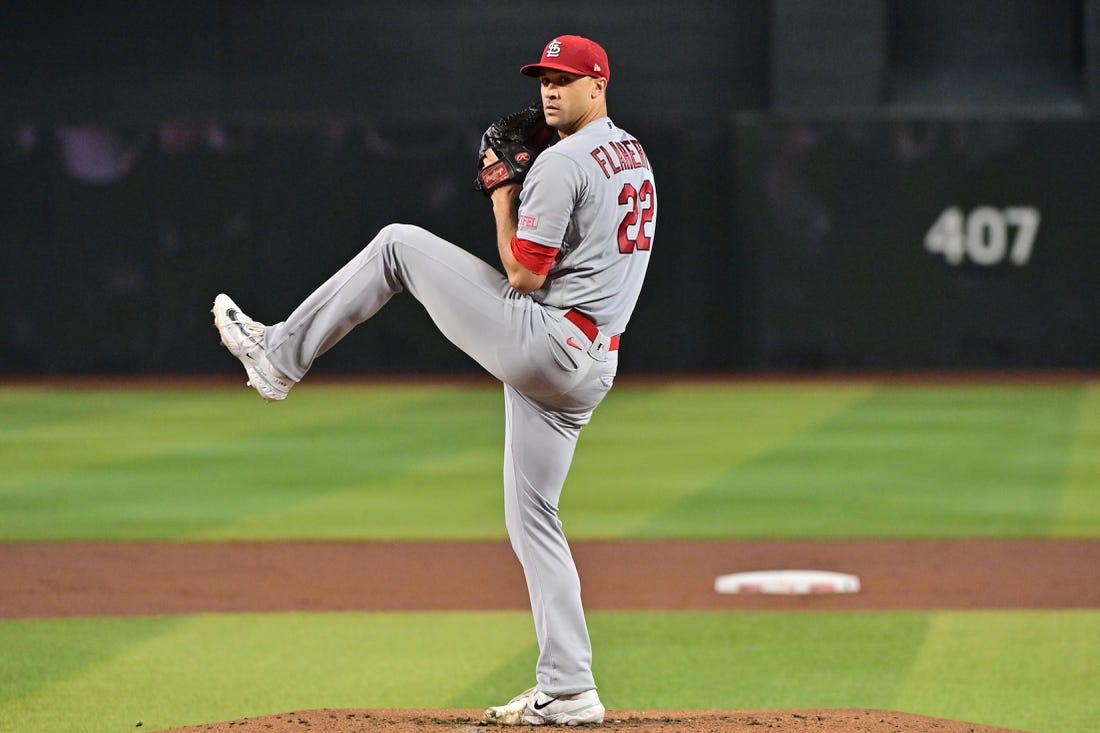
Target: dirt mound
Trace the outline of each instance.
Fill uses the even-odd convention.
[[[889,711],[858,709],[826,709],[787,711],[609,711],[603,725],[584,729],[607,733],[621,731],[636,733],[788,733],[1020,733],[1008,729]],[[311,710],[173,729],[165,733],[310,733],[314,731],[329,733],[485,733],[508,730],[484,723],[478,710]]]

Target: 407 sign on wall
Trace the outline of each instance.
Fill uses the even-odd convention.
[[[1041,215],[1037,208],[1029,206],[1013,206],[1002,208],[990,206],[979,206],[968,212],[957,206],[951,206],[944,209],[929,229],[923,242],[927,252],[943,256],[948,265],[957,266],[969,262],[977,266],[992,267],[1006,263],[1016,266],[1024,266],[1030,261],[1040,227]]]
[[[767,369],[909,369],[1100,368],[1100,146],[1100,120],[1077,120],[884,118],[811,120],[746,116],[736,119],[735,251],[747,252],[735,269],[753,273],[748,300],[736,310],[753,318],[750,343],[757,348],[757,363]]]

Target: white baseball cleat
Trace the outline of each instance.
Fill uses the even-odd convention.
[[[225,294],[220,294],[215,298],[212,312],[214,316],[214,324],[220,334],[221,342],[233,356],[240,360],[246,371],[248,382],[268,403],[285,399],[294,382],[274,369],[267,359],[264,346],[264,334],[266,327],[243,313],[235,303]]]
[[[485,718],[488,722],[503,725],[575,725],[598,724],[603,722],[605,710],[595,689],[576,694],[551,696],[532,687],[515,697],[505,705],[490,707],[485,710]]]

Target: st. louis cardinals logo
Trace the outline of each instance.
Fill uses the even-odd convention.
[[[561,49],[561,45],[559,40],[555,39],[548,44],[546,49],[545,56],[548,58],[556,58],[560,55]]]

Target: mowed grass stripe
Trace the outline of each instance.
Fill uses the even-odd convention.
[[[32,733],[100,733],[107,730],[155,730],[294,710],[324,708],[439,707],[471,679],[533,641],[529,613],[450,613],[358,614],[349,613],[206,615],[181,617],[153,637],[143,631],[148,619],[104,620],[102,624],[132,624],[136,629],[131,643],[117,648],[111,657],[89,659],[89,664],[0,703],[0,729]],[[88,644],[86,620],[4,621],[0,627],[6,635],[26,634],[44,647],[59,644],[61,639],[78,649]],[[0,656],[0,679],[8,677],[12,659]],[[37,664],[54,667],[56,661],[37,655]]]
[[[872,385],[853,383],[829,385],[797,384],[730,384],[682,383],[662,387],[618,387],[610,393],[583,434],[561,505],[572,537],[605,538],[632,536],[729,536],[734,527],[704,506],[681,517],[679,510],[705,496],[722,478],[777,452],[793,440],[875,391]]]
[[[0,539],[182,539],[206,536],[230,536],[216,529],[241,520],[316,499],[319,495],[365,481],[379,481],[417,466],[427,453],[439,458],[480,443],[500,441],[479,428],[488,424],[484,415],[500,403],[499,390],[322,388],[306,392],[296,408],[266,405],[247,391],[237,394],[221,391],[163,395],[143,390],[137,403],[129,392],[121,392],[126,409],[106,414],[103,393],[77,394],[55,430],[41,424],[20,433],[13,451],[3,453],[3,465],[13,469],[0,485]],[[274,536],[296,536],[303,526],[287,508],[285,525],[269,533]],[[338,506],[331,517],[345,516]]]
[[[592,614],[591,628],[596,654],[596,668],[609,705],[625,709],[739,709],[831,707],[890,707],[923,641],[928,615],[918,612],[882,613],[700,612],[604,612]]]
[[[133,646],[155,637],[172,633],[174,628],[185,621],[182,617],[151,617],[147,618],[98,618],[55,620],[0,620],[0,730],[18,731],[19,727],[3,725],[3,720],[12,718],[13,701],[34,696],[49,687],[63,682],[101,664],[107,663]]]
[[[160,391],[147,389],[30,391],[0,388],[0,434],[5,442],[0,490],[13,491],[25,484],[33,484],[36,490],[49,479],[63,479],[78,473],[172,456],[195,457],[216,456],[232,450],[234,441],[252,436],[275,435],[287,430],[308,431],[314,424],[323,423],[348,413],[348,400],[357,398],[383,414],[400,410],[404,404],[412,404],[427,397],[417,392],[346,392],[330,389],[312,390],[300,410],[281,410],[265,405],[252,393],[218,389],[170,390]]]
[[[646,534],[730,537],[1049,536],[1058,512],[1083,389],[1079,387],[921,387],[897,386],[880,388],[748,464],[739,465],[655,519]],[[1092,524],[1086,532],[1100,533],[1100,524]]]
[[[398,408],[362,410],[351,400],[343,419],[309,430],[284,431],[274,443],[265,436],[251,450],[250,462],[259,456],[267,468],[256,470],[259,485],[281,497],[249,512],[239,512],[190,536],[195,539],[367,539],[376,540],[503,537],[502,482],[503,398],[499,386],[463,388],[408,387],[419,398]],[[368,396],[381,387],[362,388]]]
[[[1052,612],[1022,611],[980,612],[943,612],[934,614],[923,645],[895,704],[898,709],[1025,730],[1055,733],[1088,733],[1096,730],[1100,712],[1100,611],[1068,611]]]
[[[1096,536],[1100,527],[1100,385],[1090,385],[1085,391],[1079,408],[1077,426],[1054,534],[1063,537],[1087,537]]]
[[[496,444],[457,451],[452,448],[432,455],[410,455],[403,466],[382,474],[364,470],[359,476],[349,476],[346,485],[318,486],[310,475],[299,478],[304,488],[296,501],[268,501],[231,521],[219,524],[210,523],[190,536],[195,540],[358,540],[367,537],[372,541],[415,540],[430,541],[443,536],[452,539],[503,539],[506,535],[503,512],[500,448]]]

